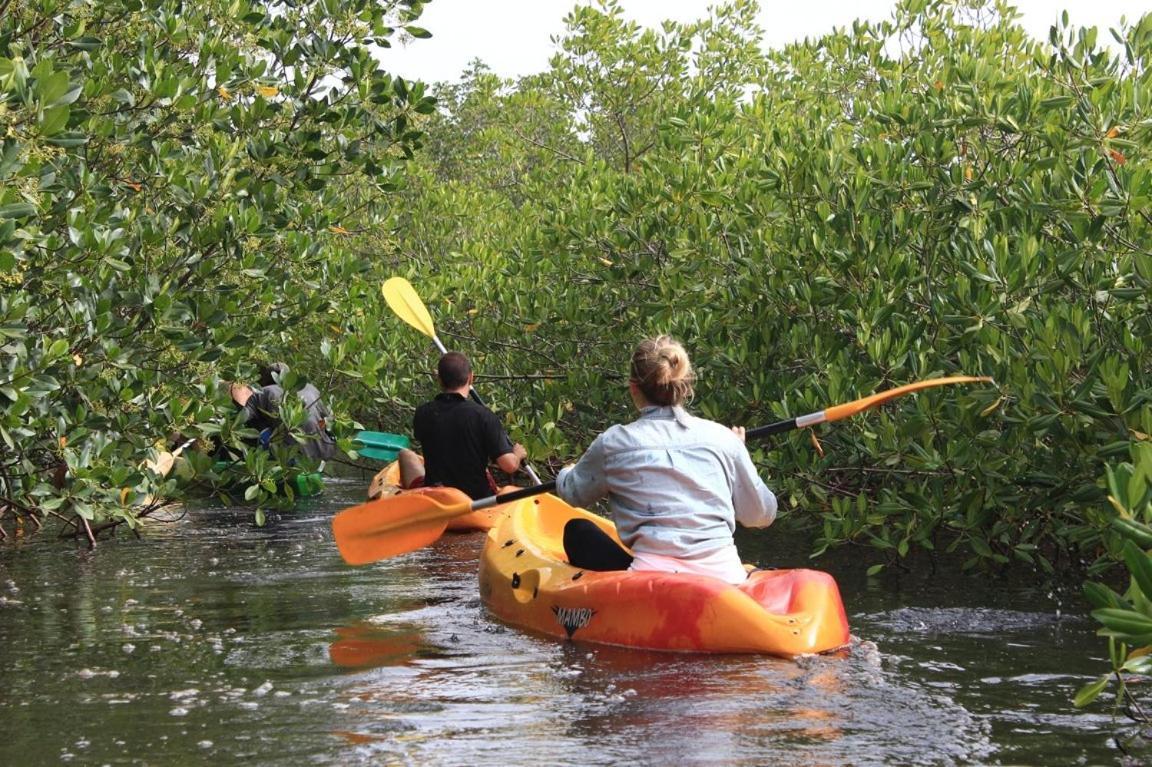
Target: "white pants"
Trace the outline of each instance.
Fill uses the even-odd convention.
[[[714,577],[731,584],[742,584],[747,578],[747,573],[734,544],[704,556],[691,559],[676,558],[652,553],[634,552],[634,559],[629,569],[635,571],[652,571],[688,573]]]

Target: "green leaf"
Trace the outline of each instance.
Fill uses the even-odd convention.
[[[415,26],[405,26],[404,29],[408,34],[415,38],[422,39],[427,39],[432,37],[432,34],[427,30],[423,28]]]
[[[250,502],[254,500],[259,496],[260,490],[259,484],[254,484],[247,487],[244,494],[245,500]]]
[[[1134,657],[1130,656],[1121,666],[1121,671],[1135,674],[1146,675],[1152,671],[1152,655],[1146,654],[1141,654]]]
[[[990,558],[993,556],[993,552],[987,542],[980,537],[972,536],[970,539],[970,543],[973,551],[985,558]]]
[[[1109,522],[1110,526],[1128,540],[1145,549],[1152,548],[1152,527],[1136,520],[1119,517],[1114,517]]]
[[[1141,636],[1152,634],[1152,618],[1131,610],[1111,608],[1103,608],[1092,611],[1091,616],[1107,628],[1115,632],[1117,636]]]
[[[1082,587],[1085,597],[1094,608],[1130,608],[1131,606],[1110,588],[1105,585],[1094,582],[1086,582]]]
[[[866,576],[870,577],[878,574],[884,570],[885,566],[884,564],[877,564],[869,567],[866,571]]]
[[[36,215],[37,211],[35,207],[28,203],[13,203],[0,206],[0,220],[5,219],[27,218]]]
[[[1112,678],[1112,674],[1104,674],[1092,682],[1087,684],[1080,689],[1075,696],[1073,701],[1075,708],[1083,708],[1095,700],[1107,686],[1109,682]]]
[[[70,104],[77,100],[81,92],[81,86],[72,84],[66,72],[55,72],[37,81],[36,90],[42,106],[47,107]]]
[[[51,145],[66,148],[73,148],[85,145],[89,140],[87,135],[79,132],[68,132],[49,138],[45,142]]]
[[[1130,540],[1124,540],[1122,557],[1135,582],[1146,598],[1152,599],[1152,559],[1146,553]]]
[[[255,512],[255,522],[257,526],[262,527],[266,524],[266,516],[263,508],[257,508]]]
[[[90,36],[85,36],[68,42],[68,45],[73,48],[89,52],[95,51],[102,45],[102,41],[98,38]]]
[[[66,105],[62,105],[45,109],[39,121],[39,130],[42,136],[51,136],[59,132],[67,125],[71,112],[71,108]]]

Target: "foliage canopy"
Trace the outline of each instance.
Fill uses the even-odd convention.
[[[252,377],[258,357],[289,356],[295,369],[325,376],[317,340],[351,311],[346,287],[373,265],[343,243],[352,227],[378,223],[406,162],[421,142],[415,119],[435,108],[421,87],[382,72],[371,50],[420,14],[414,0],[293,2],[142,0],[5,0],[0,3],[0,266],[4,287],[0,308],[0,521],[56,515],[79,527],[134,519],[153,508],[152,498],[175,493],[175,481],[140,467],[170,432],[234,442],[246,435],[227,417],[217,383],[221,377]],[[282,471],[249,460],[259,501]],[[287,426],[298,426],[303,414],[288,412]]]
[[[506,83],[477,64],[460,83],[440,89],[441,109],[427,122],[428,144],[411,171],[396,237],[410,277],[431,300],[457,346],[481,356],[480,372],[498,381],[510,425],[535,455],[572,456],[608,423],[630,417],[619,387],[629,348],[644,334],[669,331],[685,339],[703,373],[695,408],[705,416],[751,426],[814,410],[908,381],[951,373],[992,375],[999,389],[941,391],[900,402],[888,411],[820,431],[821,452],[801,438],[783,440],[757,455],[768,477],[820,533],[819,547],[866,542],[896,562],[915,547],[967,550],[969,564],[1023,562],[1053,571],[1062,562],[1118,551],[1102,486],[1103,468],[1152,435],[1149,344],[1150,210],[1148,71],[1152,17],[1115,32],[1118,47],[1102,48],[1095,30],[1060,25],[1045,44],[1028,38],[1004,2],[901,2],[893,17],[762,54],[752,3],[732,2],[702,21],[648,30],[627,22],[615,2],[575,9],[548,72]],[[420,396],[402,380],[403,399]]]

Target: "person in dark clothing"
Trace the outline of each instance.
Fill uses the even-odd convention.
[[[285,391],[279,382],[289,369],[284,363],[274,363],[261,368],[258,388],[235,384],[232,388],[232,398],[247,414],[247,425],[261,433],[261,443],[267,446],[273,432],[280,424],[280,405],[284,398]],[[296,393],[305,407],[305,420],[300,426],[307,438],[298,443],[301,451],[311,459],[320,460],[332,458],[336,451],[335,440],[327,429],[327,420],[332,414],[322,400],[319,390],[313,384],[307,384]]]
[[[527,455],[524,447],[511,441],[497,417],[486,407],[469,398],[474,377],[468,357],[456,352],[448,352],[441,357],[436,370],[442,391],[436,398],[418,407],[413,420],[413,434],[423,451],[424,462],[422,472],[417,454],[408,450],[400,450],[401,482],[406,489],[421,486],[447,486],[459,489],[474,499],[490,496],[496,491],[495,483],[488,471],[488,465],[493,462],[505,473],[515,473]]]

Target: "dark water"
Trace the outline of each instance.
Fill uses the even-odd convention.
[[[331,539],[330,515],[360,499],[364,483],[337,480],[324,495],[255,529],[246,510],[195,509],[178,521],[101,544],[93,555],[47,540],[0,553],[0,765],[82,764],[569,765],[1115,764],[1121,760],[1111,738],[1118,726],[1103,706],[1077,712],[1069,702],[1078,687],[1105,669],[1104,648],[1075,598],[1031,587],[947,573],[933,577],[865,579],[866,554],[847,552],[820,564],[839,578],[856,642],[843,654],[786,661],[761,657],[677,656],[573,646],[524,635],[486,618],[477,596],[474,568],[483,535],[453,535],[424,550],[359,569],[342,565]],[[803,547],[769,531],[738,540],[748,559],[764,564],[805,565]]]

